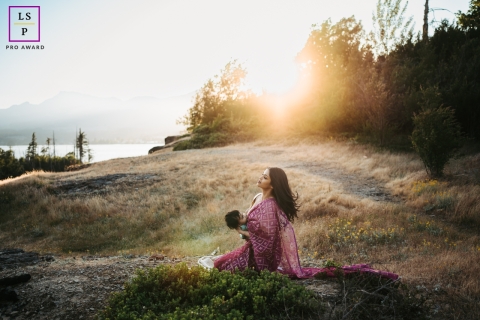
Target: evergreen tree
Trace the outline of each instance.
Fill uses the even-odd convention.
[[[34,131],[32,135],[31,141],[28,146],[26,156],[26,161],[30,162],[33,169],[35,169],[35,159],[37,155],[37,146],[36,135]]]
[[[76,139],[76,143],[75,145],[77,150],[78,160],[80,160],[80,163],[83,163],[83,158],[86,156],[89,149],[88,146],[88,141],[85,132],[83,132],[80,127]]]

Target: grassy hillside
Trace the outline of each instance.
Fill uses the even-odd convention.
[[[205,255],[219,247],[222,254],[243,244],[237,233],[226,228],[223,217],[227,211],[247,208],[253,196],[260,191],[254,183],[267,166],[277,166],[285,169],[293,189],[299,193],[302,206],[299,218],[294,224],[301,257],[306,261],[317,262],[332,259],[343,264],[365,263],[400,274],[404,282],[425,287],[435,302],[442,303],[451,314],[461,318],[469,314],[479,315],[480,281],[477,276],[480,270],[480,154],[472,154],[453,161],[447,167],[444,180],[428,180],[421,162],[415,154],[396,154],[361,145],[341,142],[307,143],[289,143],[258,142],[218,148],[175,152],[164,150],[148,156],[113,160],[97,163],[80,171],[64,173],[36,173],[17,179],[0,181],[0,241],[4,247],[18,247],[45,252],[80,254],[143,253],[162,252],[170,256]]]

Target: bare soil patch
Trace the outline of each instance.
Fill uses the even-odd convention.
[[[10,277],[21,274],[31,274],[31,279],[27,282],[10,286],[18,295],[18,301],[0,301],[0,316],[4,319],[92,319],[97,312],[105,307],[108,297],[114,292],[122,291],[124,283],[135,275],[135,270],[152,267],[160,263],[173,264],[182,261],[190,265],[194,264],[194,259],[185,258],[179,259],[165,257],[163,260],[153,260],[149,261],[147,256],[126,255],[122,256],[87,256],[65,257],[57,256],[49,261],[41,258],[24,263],[20,262],[24,257],[39,256],[34,252],[20,254],[15,254],[19,263],[12,265],[1,264],[0,278]]]
[[[140,174],[118,173],[120,174],[108,174],[103,176],[86,178],[84,177],[74,180],[60,180],[55,182],[52,189],[51,189],[54,194],[65,196],[84,196],[99,195],[114,191],[118,188],[128,189],[132,189],[141,187],[152,182],[162,181],[161,177],[158,173]]]

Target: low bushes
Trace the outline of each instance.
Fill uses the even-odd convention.
[[[200,267],[194,267],[190,269],[184,264],[179,264],[173,267],[161,265],[153,269],[146,270],[137,270],[137,276],[130,282],[126,284],[124,291],[113,295],[107,308],[98,315],[98,319],[288,319],[301,319],[319,316],[321,305],[314,293],[295,283],[286,277],[277,273],[263,272],[258,273],[252,270],[248,270],[234,274],[217,270],[207,271]]]
[[[210,147],[221,146],[228,144],[233,142],[233,133],[228,119],[219,118],[214,121],[211,125],[205,125],[207,124],[200,125],[193,130],[192,133],[191,139],[179,142],[173,149],[174,151],[178,151],[190,149],[198,149]]]

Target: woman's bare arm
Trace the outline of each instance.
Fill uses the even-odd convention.
[[[248,215],[250,211],[254,206],[260,202],[261,197],[262,193],[259,193],[255,195],[251,203],[251,205],[245,212],[246,215]],[[258,201],[259,199],[260,201]]]

